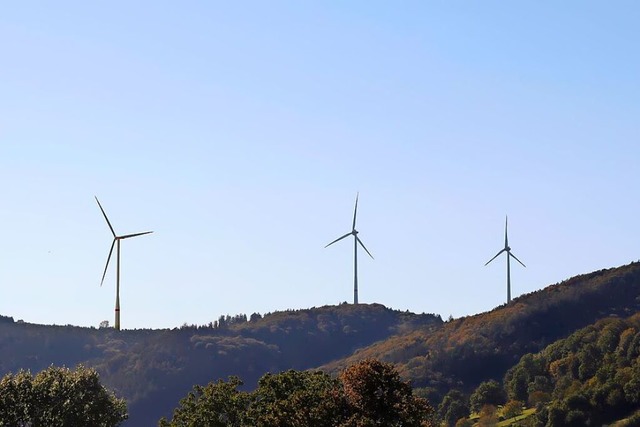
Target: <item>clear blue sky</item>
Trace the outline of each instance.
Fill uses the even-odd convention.
[[[509,215],[511,249],[528,267],[511,266],[514,297],[580,274],[640,259],[640,27],[640,4],[634,1],[330,2],[22,2],[0,4],[0,313],[36,323],[96,326],[103,320],[113,321],[115,262],[101,288],[99,284],[112,237],[93,197],[97,195],[119,234],[153,230],[154,234],[122,242],[122,324],[124,328],[163,327],[208,323],[220,315],[306,308],[352,300],[352,241],[323,246],[350,230],[355,194],[360,191],[359,235],[376,260],[360,255],[360,301],[406,310],[458,317],[488,310],[505,302],[505,259],[483,266],[503,246],[504,216]]]

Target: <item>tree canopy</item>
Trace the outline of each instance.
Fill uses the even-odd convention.
[[[523,356],[519,362],[505,374],[504,384],[511,398],[522,397],[530,401],[537,400],[538,408],[536,418],[538,426],[564,426],[601,425],[620,418],[640,409],[640,322],[640,313],[626,319],[612,318],[604,319],[546,347],[542,352]]]
[[[251,393],[237,390],[242,383],[235,376],[226,381],[212,382],[205,386],[196,386],[188,396],[182,399],[171,420],[161,419],[159,426],[164,427],[228,426],[235,427],[323,427],[329,425],[339,427],[395,426],[412,427],[432,427],[433,410],[425,399],[414,396],[410,385],[402,380],[392,365],[373,360],[366,360],[347,368],[336,379],[321,371],[299,371],[291,370],[276,374],[266,374],[261,378],[257,389]]]
[[[98,373],[94,370],[80,366],[73,370],[52,366],[34,376],[28,371],[21,371],[16,374],[7,374],[0,381],[0,425],[7,426],[52,427],[83,426],[108,427],[117,426],[128,417],[124,400],[117,398],[100,384]]]

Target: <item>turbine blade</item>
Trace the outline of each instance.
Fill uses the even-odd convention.
[[[121,236],[119,236],[118,239],[124,239],[139,236],[149,234],[154,232],[152,231],[149,231],[145,232],[137,233]]]
[[[508,218],[509,217],[505,216],[505,248],[509,247],[508,246],[508,238],[507,234],[508,224]]]
[[[363,248],[372,259],[374,259],[374,258],[362,242],[357,235],[355,237],[357,241]]]
[[[354,216],[353,221],[352,230],[355,230],[356,224],[356,217],[357,211],[358,199],[359,193],[358,191],[356,198],[354,212]]]
[[[526,264],[525,266],[513,253],[509,252],[509,255],[515,259],[517,261],[524,267],[526,268]]]
[[[116,235],[116,234],[105,212],[96,196],[94,196],[105,219],[115,239]]]
[[[106,263],[102,278],[100,286],[103,284],[106,274],[110,260],[116,241],[116,240],[114,237],[109,253]]]
[[[506,251],[506,249],[503,249],[501,250],[492,258],[486,263],[485,262],[485,266],[487,265],[496,258],[502,253]]]
[[[347,237],[353,234],[354,233],[350,232],[338,238],[325,246],[325,248]]]

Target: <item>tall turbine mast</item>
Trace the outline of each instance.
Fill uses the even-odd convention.
[[[114,247],[117,246],[116,253],[116,292],[115,315],[115,324],[114,326],[116,330],[120,330],[120,299],[119,295],[120,289],[120,242],[125,239],[152,233],[153,231],[144,232],[118,236],[115,232],[108,218],[97,197],[95,197],[99,207],[113,235],[113,241],[109,253],[101,281],[100,286],[103,284],[109,264]]]
[[[508,219],[506,216],[505,221],[505,247],[501,250],[492,258],[484,265],[487,265],[505,251],[507,254],[506,264],[507,266],[507,303],[510,303],[511,299],[511,292],[510,269],[510,258],[512,257],[524,267],[526,267],[512,252],[511,254],[511,249],[508,244],[508,236],[507,232],[508,226]]]
[[[368,255],[373,259],[373,257],[362,242],[358,236],[358,232],[356,229],[356,223],[358,200],[359,193],[357,193],[355,204],[353,220],[352,231],[338,238],[325,246],[325,248],[351,235],[355,236],[354,237],[354,304],[358,304],[358,275],[357,260],[358,244],[361,245]]]

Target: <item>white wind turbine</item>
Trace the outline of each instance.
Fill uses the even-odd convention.
[[[325,248],[351,235],[355,236],[354,237],[354,304],[358,304],[358,274],[357,261],[358,245],[359,243],[369,256],[373,259],[373,257],[362,242],[358,236],[358,232],[356,229],[356,220],[358,200],[359,193],[357,193],[354,211],[353,223],[352,227],[352,231],[338,238],[325,246]]]
[[[116,330],[120,330],[120,300],[119,296],[120,286],[120,242],[125,239],[153,233],[153,231],[144,232],[118,236],[115,232],[108,218],[97,197],[95,197],[99,207],[113,235],[113,241],[109,253],[101,281],[101,286],[103,284],[114,247],[117,244],[116,273],[116,292],[115,315],[115,324],[114,326]]]
[[[510,258],[512,257],[519,263],[524,267],[526,267],[512,252],[511,254],[511,249],[508,244],[507,227],[507,223],[508,219],[506,216],[505,223],[505,247],[501,250],[492,258],[484,265],[487,265],[505,251],[507,254],[507,303],[510,303],[511,299],[511,293],[510,270]]]

